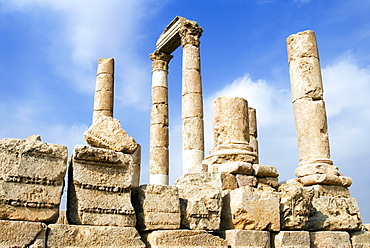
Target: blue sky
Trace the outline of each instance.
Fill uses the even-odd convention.
[[[370,223],[370,133],[368,129],[370,122],[370,2],[365,0],[258,0],[183,0],[161,1],[139,0],[132,1],[96,0],[0,0],[0,116],[0,138],[24,138],[33,134],[39,134],[45,142],[67,145],[71,153],[75,144],[85,144],[83,133],[91,125],[97,58],[114,57],[116,66],[114,117],[120,120],[124,129],[142,145],[142,184],[148,183],[149,121],[151,82],[151,62],[148,55],[155,50],[155,42],[166,26],[177,15],[196,21],[204,30],[201,40],[201,55],[206,133],[206,153],[212,146],[212,126],[211,103],[217,96],[240,96],[247,99],[251,107],[257,108],[258,131],[260,147],[260,163],[277,167],[281,181],[295,178],[294,171],[298,164],[298,156],[290,89],[285,39],[291,34],[310,29],[315,31],[318,41],[327,110],[332,160],[343,175],[353,178],[354,182],[350,189],[353,197],[357,198],[364,223]],[[170,115],[171,183],[181,174],[181,49],[177,49],[170,63],[169,85],[170,95]]]

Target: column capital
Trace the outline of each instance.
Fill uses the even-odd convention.
[[[156,50],[154,52],[150,54],[149,58],[153,61],[152,64],[152,69],[161,69],[168,70],[168,64],[169,62],[173,57],[174,56],[169,54]]]
[[[199,38],[201,37],[203,30],[195,21],[186,20],[179,31],[179,33],[181,40],[181,44],[183,47],[188,44],[191,44],[195,46],[199,46],[200,44]]]

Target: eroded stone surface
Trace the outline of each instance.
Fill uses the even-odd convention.
[[[281,231],[272,235],[272,241],[274,245],[273,247],[276,248],[287,248],[291,247],[298,248],[310,248],[310,235],[308,231]]]
[[[355,248],[369,248],[370,246],[370,232],[368,231],[357,231],[359,232],[354,232],[350,233],[352,245]]]
[[[253,164],[253,175],[257,177],[278,177],[279,175],[276,168],[272,166],[263,165],[257,164]]]
[[[229,247],[236,248],[270,248],[270,232],[266,231],[248,230],[227,230],[221,232],[221,238],[222,236],[226,240]]]
[[[327,174],[313,174],[315,175],[311,175],[298,178],[298,181],[304,185],[304,186],[308,186],[317,184],[332,185],[347,187],[350,187],[352,183],[352,179],[349,177],[342,176],[338,176]]]
[[[62,193],[66,170],[67,152],[67,147],[61,145],[49,144],[41,141],[40,135],[31,136],[27,139],[11,139],[7,138],[0,140],[0,219],[20,220],[31,221],[39,221],[51,223],[56,221],[58,217],[58,210]]]
[[[117,247],[140,248],[145,248],[145,244],[140,239],[140,235],[134,227],[120,227],[94,226],[72,225],[64,225],[54,224],[48,226],[50,231],[48,235],[47,247]]]
[[[236,176],[237,184],[238,182],[238,187],[245,187],[243,186],[255,187],[257,186],[258,180],[255,176],[250,176],[241,174],[237,174]]]
[[[132,201],[137,217],[137,227],[139,231],[145,230],[168,229],[179,229],[181,220],[180,207],[180,202],[177,188],[175,186],[161,185],[143,185],[133,190],[133,197]]]
[[[93,147],[99,148],[103,148],[112,150],[120,152],[130,153],[134,153],[137,148],[137,144],[135,140],[127,134],[125,130],[123,130],[119,121],[111,117],[106,116],[102,116],[93,123],[90,127],[84,134],[85,139],[87,143]]]
[[[311,248],[330,248],[334,247],[343,248],[351,248],[350,237],[348,233],[347,232],[329,231],[320,231],[318,232],[310,232]]]
[[[47,226],[43,223],[38,222],[16,221],[0,220],[0,247],[22,247],[41,248],[46,247],[46,232]]]

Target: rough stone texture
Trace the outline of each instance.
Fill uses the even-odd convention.
[[[310,186],[306,186],[305,188],[312,189],[314,194],[314,198],[327,197],[348,198],[350,198],[350,192],[348,188],[347,187],[331,185],[314,185]]]
[[[326,163],[315,163],[313,164],[306,164],[298,167],[295,171],[296,176],[298,177],[302,177],[310,175],[319,174],[326,174],[339,176],[338,168],[337,166],[333,166]]]
[[[69,225],[64,225],[54,224],[48,226],[49,230],[47,245],[47,247],[116,247],[139,248],[145,248],[145,244],[140,239],[140,235],[134,227],[117,227],[95,226]]]
[[[353,248],[370,248],[370,232],[368,231],[360,231],[358,232],[354,232],[350,233],[352,245]]]
[[[280,232],[273,234],[271,240],[272,238],[273,246],[275,248],[288,248],[292,247],[297,248],[310,248],[310,235],[308,231],[280,231]]]
[[[280,198],[281,196],[280,203],[281,227],[282,230],[304,230],[305,226],[311,212],[312,205],[311,204],[313,196],[313,190],[305,188],[304,187],[290,184],[283,184],[279,186]]]
[[[49,144],[42,142],[40,136],[31,136],[27,139],[13,139],[7,138],[0,140],[0,219],[20,220],[31,221],[38,221],[50,223],[55,222],[58,218],[59,208],[63,187],[66,170],[67,152],[67,147],[61,145]]]
[[[314,174],[316,175],[311,175],[298,178],[298,181],[305,186],[308,186],[316,184],[335,185],[337,186],[350,187],[352,183],[352,179],[349,177],[342,176],[338,176],[327,174]]]
[[[310,232],[311,248],[334,248],[332,247],[341,248],[350,248],[352,247],[350,241],[350,236],[347,232],[331,231],[322,231],[318,232]]]
[[[100,225],[127,226],[135,226],[136,222],[135,212],[131,202],[131,188],[139,186],[140,167],[134,163],[132,155],[110,150],[79,145],[75,147],[71,160],[69,169],[68,190],[68,199],[67,203],[68,213],[68,222],[75,224]]]
[[[276,231],[280,230],[279,200],[278,194],[274,192],[263,192],[251,187],[244,187],[233,190],[223,198],[222,221],[221,229],[255,230],[261,230]]]
[[[229,173],[240,174],[251,175],[252,173],[252,165],[253,164],[244,162],[238,161],[234,161],[236,162],[228,162],[220,164],[213,164],[209,165],[208,170],[210,172],[220,172]]]
[[[258,178],[258,183],[261,184],[265,184],[274,188],[277,188],[279,186],[278,179],[279,178],[273,177],[264,177],[262,178]]]
[[[359,230],[361,225],[361,219],[356,199],[352,198],[345,198],[325,197],[320,198],[314,198],[312,201],[312,205],[313,209],[308,220],[306,224],[306,230]]]
[[[199,248],[203,247],[216,248],[228,248],[226,241],[203,230],[159,230],[157,231],[149,232],[144,234],[143,237],[144,242],[147,244],[147,247],[156,248],[184,247]]]
[[[253,164],[253,175],[260,178],[265,177],[278,177],[279,175],[276,168],[272,166],[263,165],[257,164]]]
[[[90,127],[84,134],[85,139],[87,143],[93,147],[99,148],[103,148],[119,152],[130,153],[134,153],[138,146],[134,139],[127,134],[125,130],[123,130],[119,121],[111,117],[102,116],[93,123]]]
[[[177,179],[175,184],[179,190],[180,203],[182,218],[182,227],[185,228],[204,230],[217,230],[220,228],[222,203],[222,198],[221,194],[223,189],[228,187],[230,178],[227,177],[222,173],[213,172],[215,173],[203,173],[187,174]]]
[[[55,224],[69,224],[67,218],[67,214],[66,210],[59,210],[59,217]]]
[[[14,221],[0,220],[0,247],[20,247],[41,248],[46,247],[46,231],[47,227],[44,223],[38,222]]]
[[[258,180],[255,176],[250,176],[241,174],[237,174],[236,177],[237,182],[238,186],[238,187],[242,187],[246,186],[255,187],[257,186]]]
[[[132,201],[137,217],[137,227],[139,231],[147,230],[166,229],[179,229],[181,220],[180,207],[180,202],[178,193],[178,189],[174,186],[162,185],[143,185],[133,190],[133,196]]]
[[[220,233],[222,238],[226,239],[228,245],[232,248],[270,248],[270,232],[266,231],[248,230],[227,230]]]
[[[259,164],[259,157],[258,152],[259,152],[257,136],[257,124],[256,109],[249,107],[248,109],[249,127],[249,136],[250,134],[249,141],[249,145],[253,150],[253,152],[257,155],[254,161],[252,162],[255,164]]]

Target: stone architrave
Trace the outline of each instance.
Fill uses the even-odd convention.
[[[351,242],[350,241],[350,237],[349,233],[345,232],[335,231],[320,231],[318,232],[310,232],[311,248],[330,248],[334,247],[347,248],[352,248]]]
[[[74,150],[70,162],[68,184],[69,182],[68,193],[67,210],[69,223],[74,224],[93,225],[132,226],[136,226],[136,218],[134,209],[131,203],[131,188],[139,187],[140,166],[134,163],[134,156],[130,154],[126,154],[105,149],[88,147],[89,146],[77,145]]]
[[[250,230],[224,230],[226,231],[221,231],[220,234],[222,238],[226,239],[228,246],[234,248],[269,248],[271,247],[270,242],[270,232],[266,231]]]
[[[272,236],[273,247],[276,248],[286,248],[290,247],[299,248],[310,248],[310,233],[307,231],[281,231],[277,233],[274,233]]]
[[[66,164],[68,154],[66,146],[45,143],[41,141],[40,136],[34,135],[26,139],[14,139],[6,138],[0,140],[0,219],[34,221],[53,223],[58,219],[60,203],[63,189],[65,172],[67,168]]]
[[[98,65],[96,81],[96,85],[94,101],[93,118],[93,123],[98,120],[101,116],[113,117],[114,88],[114,58],[103,58],[98,60]]]
[[[152,61],[152,103],[150,123],[150,158],[149,162],[150,168],[150,184],[169,185],[169,152],[168,148],[169,144],[169,133],[168,90],[168,64],[173,56],[156,50],[154,53],[150,54],[150,58]]]
[[[179,229],[181,220],[179,195],[178,190],[175,186],[163,185],[143,185],[138,188],[133,189],[132,201],[137,217],[137,227],[139,231],[166,229]]]
[[[47,247],[85,247],[116,247],[139,248],[146,248],[145,244],[141,240],[138,231],[133,227],[104,226],[73,225],[52,224],[48,226],[49,231],[48,234]]]
[[[44,248],[46,243],[46,232],[47,228],[46,224],[39,222],[15,221],[4,220],[0,220],[0,247],[17,247]]]
[[[95,120],[88,130],[84,134],[85,139],[88,144],[93,147],[109,149],[114,151],[128,153],[132,154],[137,150],[138,145],[134,139],[126,133],[126,131],[122,129],[120,121],[111,117],[103,116],[96,120]]]
[[[203,247],[222,248],[227,248],[228,246],[226,241],[203,230],[158,230],[156,231],[144,233],[142,237],[147,246],[153,248],[176,247],[184,247],[199,248]]]
[[[229,194],[225,195],[223,199],[222,220],[221,229],[255,230],[278,231],[280,230],[279,195],[275,192],[268,192],[260,191],[252,187],[245,186],[231,191]]]

